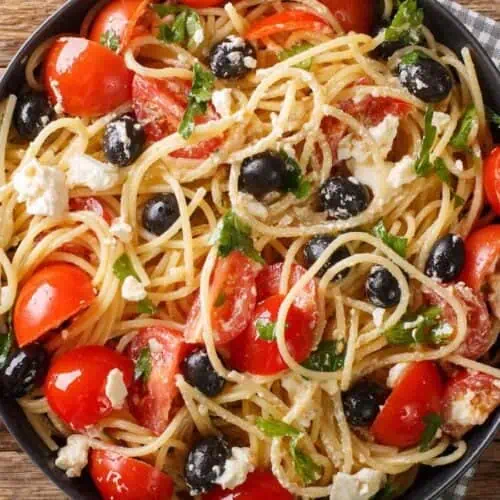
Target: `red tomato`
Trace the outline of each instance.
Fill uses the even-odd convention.
[[[491,413],[500,405],[500,385],[498,380],[487,374],[463,369],[447,382],[443,400],[443,431],[457,439],[459,439],[474,426],[483,424]],[[459,405],[459,410],[454,410],[455,405]],[[457,420],[457,413],[460,418]]]
[[[276,321],[280,307],[284,299],[282,295],[274,295],[257,304],[253,320],[245,331],[228,345],[230,356],[230,366],[241,372],[245,371],[257,375],[271,375],[287,369],[287,365],[280,355],[277,342],[273,340],[263,340],[259,335],[257,329],[257,322],[265,324]],[[310,318],[300,309],[292,304],[287,315],[286,322],[285,337],[288,349],[293,358],[299,363],[305,360],[312,350],[313,340],[313,331],[310,324]]]
[[[500,147],[496,147],[490,154],[486,160],[484,168],[484,176],[483,183],[486,196],[488,202],[491,206],[494,212],[498,215],[500,215]]]
[[[243,332],[249,323],[256,305],[256,276],[259,268],[257,264],[240,252],[234,250],[227,257],[219,258],[214,271],[210,292],[211,299],[214,303],[212,310],[212,327],[216,344],[220,345],[228,342]],[[188,343],[202,343],[200,328],[200,301],[198,296],[190,311],[184,333],[185,338]]]
[[[463,304],[464,308],[467,312],[467,333],[464,341],[455,352],[470,359],[477,359],[486,353],[489,349],[496,336],[492,329],[490,317],[487,306],[480,296],[461,282],[450,286],[455,297]],[[456,327],[456,316],[450,305],[443,299],[432,291],[426,289],[423,294],[431,304],[441,307],[443,316],[446,321],[454,327]]]
[[[321,123],[321,128],[326,137],[329,146],[335,161],[336,161],[338,145],[342,139],[346,134],[348,130],[348,126],[344,123],[335,118],[330,116],[326,116]]]
[[[353,31],[359,33],[370,33],[374,22],[375,14],[375,0],[352,0],[348,1],[342,0],[319,0],[327,6],[332,13],[338,20],[343,28],[346,32]]]
[[[69,204],[70,211],[90,211],[94,212],[105,220],[110,225],[114,217],[113,214],[109,208],[100,198],[94,197],[77,197],[70,199]]]
[[[90,345],[72,349],[54,360],[49,369],[45,383],[44,390],[49,406],[60,418],[74,429],[80,431],[91,425],[95,424],[101,419],[109,415],[113,410],[112,404],[106,395],[105,391],[108,374],[114,369],[120,370],[123,375],[123,381],[128,389],[133,382],[134,365],[130,359],[118,352],[106,346]]]
[[[278,295],[279,291],[280,281],[283,268],[283,263],[277,263],[265,267],[257,276],[256,280],[257,290],[257,301],[259,302],[273,295]],[[314,329],[318,319],[318,309],[317,300],[316,281],[313,279],[306,284],[294,302],[294,306],[304,312],[311,321],[310,328]],[[292,264],[290,279],[289,290],[307,272],[305,268],[297,264]]]
[[[444,389],[442,379],[436,364],[429,361],[425,361],[412,364],[405,370],[398,380],[393,390],[373,424],[371,430],[377,442],[386,445],[404,448],[418,444],[425,428],[424,417],[430,413],[441,414],[441,401]]]
[[[316,15],[307,12],[295,10],[286,10],[261,19],[252,24],[244,36],[249,40],[258,40],[273,35],[289,31],[330,31],[328,24],[322,19]]]
[[[255,471],[248,475],[246,481],[242,484],[231,490],[223,490],[220,486],[216,486],[206,494],[202,495],[202,500],[256,500],[257,498],[273,500],[293,500],[293,495],[284,488],[281,485],[274,475],[269,471]]]
[[[187,106],[189,92],[191,88],[191,83],[181,79],[173,78],[162,80],[148,79],[136,74],[133,81],[133,106],[137,119],[144,127],[148,140],[154,142],[159,140],[177,131]],[[223,143],[223,137],[215,137],[170,153],[171,156],[181,158],[202,159],[206,158]],[[210,104],[206,114],[195,118],[195,124],[201,124],[218,119],[218,115]]]
[[[91,450],[89,458],[89,470],[91,477],[103,500],[169,500],[173,497],[174,485],[172,479],[167,475],[151,465],[139,460],[123,456],[113,452],[100,450]]]
[[[202,8],[219,6],[225,3],[225,0],[180,0],[182,4],[188,5],[189,6],[193,8]]]
[[[71,115],[85,117],[91,117],[105,114],[115,110],[118,106],[131,99],[131,90],[133,73],[126,68],[123,58],[98,43],[81,38],[73,37],[61,37],[53,44],[46,57],[44,65],[44,84],[52,103],[60,102],[65,112]]]
[[[162,327],[149,327],[141,330],[129,345],[127,352],[131,359],[136,362],[144,348],[149,348],[150,340],[161,346],[161,350],[157,351],[150,347],[151,363],[152,370],[146,382],[142,379],[134,381],[128,396],[129,409],[140,424],[148,428],[158,435],[164,431],[171,419],[178,394],[178,390],[175,383],[175,377],[180,371],[180,366],[188,349],[183,340],[181,333]]]
[[[37,270],[21,287],[15,306],[13,316],[13,323],[18,345],[22,347],[38,339],[51,330],[55,329],[81,311],[89,306],[94,299],[95,295],[89,275],[76,266],[68,263],[53,263],[45,266]]]

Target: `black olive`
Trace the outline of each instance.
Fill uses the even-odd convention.
[[[124,115],[108,124],[105,129],[103,140],[103,149],[106,156],[109,161],[117,166],[124,167],[129,165],[135,161],[143,151],[146,139],[144,129],[135,119],[128,115]]]
[[[383,405],[388,395],[388,391],[383,387],[373,381],[362,380],[356,384],[342,395],[343,407],[346,418],[349,424],[353,426],[370,426],[377,416],[380,410],[379,407]]]
[[[218,374],[214,369],[211,363],[207,352],[205,348],[201,348],[192,352],[184,359],[183,366],[183,371],[186,381],[198,389],[204,394],[209,397],[213,397],[217,395],[223,390],[225,383],[225,379]]]
[[[379,60],[387,60],[397,51],[403,48],[408,45],[404,41],[400,40],[394,41],[384,41],[368,54],[373,58]]]
[[[3,368],[0,373],[0,382],[2,393],[6,396],[14,398],[18,398],[27,394],[35,387],[40,386],[43,382],[48,369],[49,361],[49,355],[42,345],[35,343],[13,352],[9,355]]]
[[[167,194],[158,194],[149,199],[144,206],[142,214],[142,223],[145,229],[154,234],[159,236],[168,230],[176,221],[180,215],[178,204],[175,196],[172,192]]]
[[[365,286],[367,296],[371,303],[377,307],[384,308],[388,308],[396,305],[399,303],[401,296],[401,291],[397,279],[385,268],[381,266],[373,266],[367,279]]]
[[[193,446],[188,455],[185,465],[185,480],[190,490],[192,496],[207,492],[214,485],[216,480],[224,473],[226,461],[231,455],[231,451],[226,441],[220,437],[211,436],[200,440]]]
[[[212,47],[209,56],[209,62],[211,70],[216,77],[223,79],[233,79],[242,78],[256,67],[256,51],[252,44],[239,36],[230,35]]]
[[[437,103],[443,101],[451,92],[453,85],[451,74],[442,64],[419,51],[413,51],[403,57],[401,62],[398,67],[398,71],[399,79],[402,85],[407,88],[409,92],[426,103]]]
[[[425,266],[425,274],[430,277],[437,279],[443,282],[448,282],[452,281],[458,277],[462,270],[465,262],[465,246],[463,240],[457,235],[449,234],[438,240],[433,246],[431,250]]]
[[[319,194],[320,198],[320,207],[322,211],[327,211],[329,219],[338,219],[345,220],[357,215],[364,211],[369,206],[370,196],[367,187],[359,182],[355,177],[347,177],[335,176],[328,179],[321,185]]]
[[[31,92],[20,96],[17,101],[14,113],[14,124],[20,136],[26,139],[33,140],[41,131],[55,116],[53,108],[49,102],[47,96],[42,93]]]
[[[239,190],[253,195],[259,197],[274,191],[282,191],[285,187],[287,172],[287,167],[285,161],[277,152],[271,151],[266,151],[247,158],[242,163],[238,186]]]
[[[325,235],[321,236],[317,236],[308,241],[308,242],[304,248],[304,257],[306,265],[309,268],[317,261],[326,249],[334,240],[334,238],[330,236]],[[346,259],[351,255],[347,247],[341,246],[335,251],[317,273],[317,276],[322,277],[329,269],[342,260]],[[333,281],[338,281],[345,278],[349,273],[350,268],[346,268],[338,273],[333,277]]]

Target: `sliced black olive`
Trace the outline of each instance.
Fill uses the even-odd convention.
[[[242,163],[238,186],[240,191],[252,194],[257,198],[274,191],[282,191],[285,187],[287,172],[287,167],[285,161],[277,152],[271,151],[266,151],[247,158]]]
[[[216,372],[211,363],[206,349],[202,348],[192,352],[184,359],[183,366],[183,371],[186,381],[198,389],[204,394],[209,397],[213,397],[217,395],[223,390],[225,383],[225,379]]]
[[[445,66],[420,51],[416,50],[405,55],[398,67],[398,71],[399,79],[402,85],[407,88],[409,92],[426,103],[435,103],[443,101],[450,93],[453,86],[453,82],[451,74]]]
[[[367,209],[370,199],[370,194],[366,186],[361,183],[354,177],[347,177],[335,176],[328,179],[321,185],[319,194],[320,198],[320,210],[327,211],[329,219],[338,219],[345,220],[355,216]]]
[[[49,102],[47,97],[44,93],[30,92],[19,97],[14,112],[14,124],[20,136],[30,140],[34,139],[48,123],[54,119],[55,114],[53,108]]]
[[[387,60],[397,51],[407,46],[407,44],[402,40],[398,40],[394,41],[384,41],[368,54],[375,59],[380,60]]]
[[[346,418],[349,424],[353,426],[370,426],[377,416],[380,410],[379,407],[383,405],[388,395],[388,391],[380,385],[372,381],[362,380],[356,384],[342,395],[343,407]]]
[[[0,384],[3,395],[14,398],[18,398],[27,394],[34,388],[40,386],[43,382],[47,372],[49,363],[49,355],[42,345],[34,343],[23,348],[13,352],[9,355],[3,368],[0,373]]]
[[[178,204],[175,196],[172,192],[167,194],[158,194],[149,199],[145,205],[142,214],[142,223],[145,229],[154,234],[159,236],[168,230],[176,221],[180,215]]]
[[[367,296],[371,303],[377,307],[384,308],[388,308],[396,305],[399,303],[401,296],[401,291],[397,279],[385,268],[381,266],[374,266],[371,270],[366,282],[365,287]]]
[[[306,265],[309,268],[318,260],[329,245],[333,242],[334,238],[330,236],[324,235],[322,236],[317,236],[308,241],[308,242],[304,248],[304,257]],[[347,247],[341,246],[335,251],[317,273],[320,278],[332,267],[339,262],[347,258],[351,255]],[[349,273],[349,268],[347,268],[333,276],[333,281],[338,281],[345,278]]]
[[[241,78],[251,71],[256,68],[256,51],[252,44],[239,36],[230,35],[212,47],[209,56],[209,62],[211,70],[216,77],[223,79],[234,79]]]
[[[425,274],[430,277],[437,279],[443,282],[450,282],[457,278],[462,270],[465,262],[465,246],[463,240],[457,235],[449,234],[438,240],[433,246],[431,250],[425,266]]]
[[[133,163],[143,151],[146,139],[144,129],[135,119],[128,115],[124,115],[108,124],[105,129],[103,140],[103,149],[106,156],[109,161],[117,166],[124,167]]]
[[[220,437],[211,436],[198,441],[189,452],[185,465],[185,480],[189,488],[192,496],[204,493],[211,489],[217,479],[224,473],[226,461],[231,455],[230,447],[224,439]]]

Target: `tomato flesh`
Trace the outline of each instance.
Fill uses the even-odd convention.
[[[405,448],[418,444],[425,429],[424,417],[430,413],[441,414],[441,404],[444,388],[440,373],[436,364],[429,361],[425,361],[412,364],[404,371],[373,424],[371,430],[377,442],[384,445]]]
[[[89,458],[89,470],[91,477],[103,500],[169,500],[173,497],[174,484],[171,478],[151,465],[136,459],[123,456],[113,452],[101,450],[91,450]]]
[[[490,154],[486,160],[484,167],[484,175],[483,184],[487,200],[494,212],[498,215],[500,215],[500,147],[496,147]]]
[[[113,214],[107,205],[100,199],[96,197],[76,197],[70,199],[69,204],[70,211],[90,211],[95,213],[101,217],[110,225],[113,219]]]
[[[48,332],[58,327],[65,321],[69,319],[90,305],[95,296],[90,276],[78,267],[67,263],[53,263],[45,266],[36,271],[22,286],[14,308],[13,319],[13,325],[18,345],[22,347],[38,339]]]
[[[373,26],[375,15],[375,1],[371,0],[366,1],[358,0],[344,1],[346,0],[319,0],[326,5],[339,22],[346,32],[353,31],[359,33],[370,33]]]
[[[58,416],[74,430],[81,431],[87,427],[95,424],[101,419],[109,415],[113,410],[112,404],[105,392],[107,376],[115,368],[122,372],[125,386],[129,388],[133,379],[134,365],[130,359],[114,350],[104,346],[90,345],[75,348],[61,355],[52,362],[48,372],[44,387],[44,391],[49,405]]]

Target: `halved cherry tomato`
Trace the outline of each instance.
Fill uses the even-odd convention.
[[[219,486],[215,487],[208,493],[202,496],[202,500],[255,500],[259,498],[263,500],[293,500],[293,495],[282,486],[273,474],[269,471],[255,471],[248,475],[246,481],[242,484],[231,490],[224,490]]]
[[[338,145],[342,139],[346,134],[348,130],[348,126],[343,122],[331,116],[327,116],[321,120],[321,128],[326,137],[329,146],[333,156],[336,161],[337,155]]]
[[[182,4],[188,5],[189,6],[193,8],[200,8],[213,7],[222,5],[225,1],[226,0],[180,0]]]
[[[324,31],[328,32],[330,29],[327,23],[321,18],[314,14],[302,11],[294,10],[286,10],[261,19],[252,24],[244,36],[249,40],[258,40],[279,33],[290,31]]]
[[[227,257],[219,258],[214,270],[213,279],[210,289],[210,296],[213,303],[211,320],[213,332],[216,344],[219,345],[227,343],[242,333],[248,325],[255,310],[257,292],[255,279],[259,269],[258,265],[239,251],[233,251]],[[190,311],[184,333],[185,338],[187,343],[198,343],[202,342],[201,332],[200,303],[199,297],[197,297]]]
[[[131,412],[140,424],[148,428],[158,435],[163,432],[171,419],[179,393],[175,383],[175,377],[180,371],[180,366],[189,348],[184,342],[181,333],[164,327],[149,327],[141,330],[134,338],[128,347],[127,354],[136,363],[144,348],[149,348],[151,363],[151,372],[145,381],[142,377],[135,381],[129,391],[128,401]],[[152,343],[156,348],[151,347]]]
[[[90,276],[78,267],[67,263],[53,263],[45,266],[37,270],[22,286],[14,308],[13,319],[13,325],[18,345],[22,347],[38,339],[48,332],[58,327],[64,322],[89,306],[95,297]]]
[[[279,309],[285,297],[278,295],[274,295],[257,304],[252,322],[244,332],[228,344],[230,356],[230,366],[242,372],[244,371],[258,375],[271,375],[287,369],[287,365],[280,355],[276,340],[264,340],[259,335],[258,326],[276,322]],[[293,358],[300,363],[308,357],[312,349],[313,341],[313,332],[310,319],[303,311],[292,304],[288,312],[286,320],[285,337],[288,349]]]
[[[121,370],[125,386],[129,388],[133,381],[134,365],[132,361],[120,353],[108,347],[95,345],[89,345],[75,348],[63,354],[52,362],[48,372],[44,387],[44,391],[49,405],[58,416],[74,430],[82,430],[110,414],[113,410],[112,404],[106,395],[105,391],[108,374],[114,369]]]
[[[174,483],[169,476],[145,462],[136,459],[123,456],[113,452],[101,450],[91,450],[89,458],[89,469],[90,475],[103,500],[169,500],[173,497]]]
[[[109,208],[100,198],[94,197],[76,197],[69,200],[69,205],[70,211],[91,211],[95,213],[101,217],[110,225],[113,219],[113,214]]]
[[[353,31],[359,33],[370,33],[374,22],[375,14],[375,1],[371,0],[352,0],[348,1],[342,0],[319,0],[327,6],[332,13],[338,20],[343,28],[346,32]]]
[[[98,43],[78,37],[60,37],[51,47],[46,57],[44,65],[44,84],[52,103],[60,103],[64,111],[71,115],[86,117],[102,115],[112,111],[131,98],[132,79],[133,73],[127,69],[123,58]]]
[[[177,78],[171,78],[164,80],[158,80],[145,78],[136,74],[133,81],[133,106],[137,119],[144,127],[148,140],[154,142],[177,131],[188,103],[188,95],[191,88],[191,82]],[[223,143],[223,137],[215,137],[170,153],[171,156],[180,158],[205,159]],[[218,119],[218,115],[210,104],[207,113],[194,119],[196,124],[201,124]]]
[[[373,424],[371,430],[377,442],[386,445],[404,448],[418,444],[425,428],[424,417],[431,413],[441,414],[441,404],[444,388],[440,373],[436,364],[428,361],[414,363],[405,370],[398,380],[393,390]]]
[[[500,145],[492,151],[486,160],[484,167],[484,175],[483,184],[487,200],[496,214],[500,216]]]

